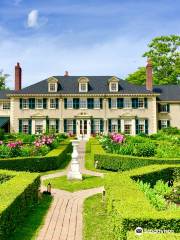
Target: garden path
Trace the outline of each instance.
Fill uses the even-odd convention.
[[[65,191],[56,189],[52,189],[52,194],[54,198],[53,202],[49,210],[45,220],[45,223],[42,228],[37,239],[38,240],[82,240],[82,236],[83,224],[82,219],[83,203],[86,198],[92,195],[103,192],[104,187],[95,188],[79,191],[72,193]],[[85,169],[85,147],[86,141],[81,141],[78,148],[79,156],[80,167],[81,173],[90,175],[103,177],[103,173],[94,172]],[[70,167],[70,163],[65,171],[47,175],[46,176],[42,176],[42,180],[48,179],[61,176],[66,175]]]

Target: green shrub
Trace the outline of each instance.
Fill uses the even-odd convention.
[[[41,145],[43,146],[38,147],[38,152],[37,150],[38,153],[38,157],[40,155],[41,156],[45,156],[47,153],[48,155],[48,153],[50,149],[51,148],[46,145]]]
[[[176,127],[166,127],[168,128],[164,128],[160,130],[160,133],[164,133],[168,135],[171,135],[180,134],[180,129],[179,129]]]
[[[162,157],[160,158],[164,157],[166,158],[173,157],[180,157],[180,146],[178,145],[172,145],[172,143],[169,144],[165,143],[161,143],[163,144],[159,144],[156,151],[157,151],[156,154],[157,157]]]
[[[72,148],[71,144],[68,139],[63,141],[60,146],[56,149],[54,149],[44,156],[21,157],[13,158],[8,158],[0,159],[0,169],[6,169],[18,171],[43,172],[60,168],[64,163],[65,162],[69,162],[67,161],[70,157],[68,154],[71,152]]]
[[[1,129],[0,127],[0,138],[1,142],[3,139],[4,141],[5,135],[4,129]]]
[[[0,158],[10,157],[11,153],[11,149],[6,145],[0,145]]]
[[[7,171],[0,170],[0,174],[5,174],[11,177],[9,180],[0,185],[0,191],[1,195],[0,202],[0,240],[7,240],[10,234],[15,231],[16,227],[21,225],[23,223],[24,219],[29,212],[32,206],[37,203],[38,199],[38,191],[40,184],[40,179],[39,174],[31,173],[26,173]]]
[[[134,149],[133,154],[134,156],[145,157],[149,157],[154,156],[156,151],[156,147],[155,144],[151,143],[147,143],[149,142],[145,143],[137,144]]]

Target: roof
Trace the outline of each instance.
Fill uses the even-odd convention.
[[[160,94],[157,98],[157,100],[164,101],[180,101],[180,85],[157,85],[153,87],[153,92],[159,93]]]
[[[58,92],[54,93],[55,94],[84,94],[79,92],[79,90],[78,79],[83,76],[52,76],[57,79],[58,79]],[[108,80],[114,76],[84,76],[82,77],[86,77],[89,79],[88,88],[88,94],[110,94],[109,89]],[[128,82],[121,79],[117,78],[119,80],[118,85],[119,83],[119,89],[118,93],[125,94],[152,94],[152,92],[151,91],[147,91],[145,87],[143,86],[139,86],[128,83]],[[23,89],[19,91],[15,91],[14,93],[19,94],[47,94],[48,92],[48,79],[44,80]]]
[[[6,95],[14,92],[13,90],[0,90],[0,99],[8,99],[10,98]]]

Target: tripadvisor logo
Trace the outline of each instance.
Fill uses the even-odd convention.
[[[143,233],[143,229],[141,227],[137,227],[135,230],[135,234],[137,235],[141,235]]]

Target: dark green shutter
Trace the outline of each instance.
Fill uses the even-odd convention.
[[[149,130],[148,123],[148,119],[145,119],[145,134],[148,134],[148,128]]]
[[[60,99],[56,98],[56,109],[60,108],[59,107],[59,100]]]
[[[111,133],[112,131],[111,119],[108,119],[108,132]]]
[[[104,122],[101,118],[100,120],[100,133],[103,133],[104,129]]]
[[[119,108],[120,109],[124,107],[124,99],[122,98],[118,98],[117,101],[117,108]]]
[[[161,120],[158,120],[158,129],[161,130]]]
[[[94,99],[92,98],[88,98],[87,101],[88,109],[94,109]]]
[[[144,104],[145,108],[148,108],[148,99],[146,98],[144,98]]]
[[[138,98],[132,98],[132,108],[137,109],[138,107]]]
[[[59,119],[56,119],[56,133],[59,133]]]
[[[47,99],[45,98],[43,98],[43,109],[46,109],[47,107]]]
[[[121,131],[121,121],[122,120],[118,119],[118,130],[119,134]]]
[[[29,109],[35,109],[35,98],[29,98]]]
[[[67,109],[67,98],[65,98],[64,101],[64,108]]]
[[[94,132],[94,121],[95,120],[91,119],[91,134],[95,133]]]
[[[158,103],[158,112],[161,112],[161,105],[162,104]]]
[[[21,110],[22,108],[22,98],[18,99],[20,100],[20,106],[19,104]]]
[[[67,119],[64,119],[64,132],[67,132]]]
[[[139,134],[139,120],[137,118],[135,121],[136,134]]]
[[[73,123],[73,134],[76,134],[76,120],[74,118]]]
[[[79,98],[73,98],[73,108],[75,109],[79,109]]]
[[[20,118],[19,123],[19,133],[22,133],[22,120]]]
[[[49,120],[50,119],[46,118],[46,132],[49,133]]]
[[[170,104],[167,104],[167,112],[170,112]]]
[[[29,119],[28,122],[28,133],[31,134],[32,134],[32,119]]]
[[[103,109],[103,100],[104,99],[100,98],[100,109]]]
[[[167,127],[170,127],[170,120],[167,120]]]
[[[111,98],[108,99],[109,109],[111,109]]]

